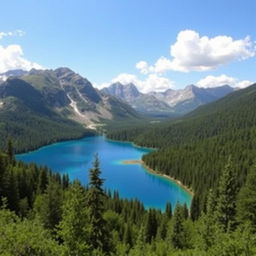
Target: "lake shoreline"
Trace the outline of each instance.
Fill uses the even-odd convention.
[[[108,138],[107,135],[101,135],[99,136],[104,136],[105,138],[106,139],[110,141],[122,143],[128,143],[137,148],[141,148],[144,149],[142,148],[148,149],[153,151],[158,150],[158,148],[143,146],[137,144],[132,141],[124,140],[120,140]]]
[[[161,173],[155,170],[154,170],[148,166],[147,166],[143,160],[125,160],[121,162],[124,164],[140,164],[149,172],[158,176],[163,177],[171,181],[172,181],[178,185],[192,196],[193,199],[194,194],[193,190],[187,186],[182,183],[181,181],[174,178],[168,175],[164,174]]]

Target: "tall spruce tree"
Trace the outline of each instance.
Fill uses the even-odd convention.
[[[214,217],[215,203],[214,199],[213,192],[211,189],[208,194],[207,200],[206,211],[207,212],[203,213],[199,221],[198,229],[200,239],[199,244],[200,249],[204,251],[208,251],[210,247],[214,244],[216,235],[215,230],[216,232],[216,227]]]
[[[171,242],[174,248],[179,249],[183,249],[185,246],[185,237],[184,218],[184,211],[183,206],[178,203],[176,205],[173,217],[173,226],[171,236]]]
[[[256,166],[253,166],[250,170],[247,177],[245,185],[242,187],[238,195],[237,210],[237,214],[238,220],[239,222],[244,224],[248,222],[255,233],[256,229]]]
[[[145,241],[148,243],[150,243],[155,237],[157,233],[157,223],[156,214],[155,210],[151,209],[150,209],[147,216],[145,228]]]
[[[96,154],[92,169],[90,169],[90,177],[89,188],[86,197],[86,203],[88,211],[88,220],[90,225],[89,234],[88,232],[90,244],[94,250],[98,252],[102,252],[108,256],[110,252],[110,235],[107,230],[106,223],[103,217],[104,209],[104,199],[106,196],[104,192],[102,187],[104,182],[104,180],[100,178],[101,172],[99,166],[99,162],[98,155]]]
[[[9,138],[7,144],[7,151],[6,149],[7,153],[9,162],[10,162],[14,161],[15,157],[14,159],[14,152],[12,140]]]
[[[225,232],[233,230],[235,226],[236,208],[236,198],[238,190],[238,187],[234,170],[231,158],[230,156],[226,165],[220,178],[220,180],[218,190],[219,195],[218,195],[216,211],[216,217],[217,223],[221,230]]]
[[[195,194],[192,199],[191,208],[190,206],[190,211],[191,219],[194,221],[198,219],[200,215],[200,211],[199,200],[200,200],[198,194]]]
[[[170,202],[167,202],[166,205],[165,209],[165,213],[168,218],[171,218],[172,216],[172,206]]]
[[[51,230],[54,230],[57,224],[58,225],[59,223],[61,218],[63,198],[63,192],[60,184],[53,180],[51,180],[47,186],[45,193],[46,194],[38,195],[37,197],[34,204],[34,209],[37,215],[42,222],[45,228],[47,228]]]
[[[78,181],[75,181],[69,188],[64,202],[63,207],[62,219],[59,225],[59,229],[58,233],[63,242],[65,250],[65,255],[71,256],[84,255],[90,255],[90,247],[88,241],[89,226],[88,225],[88,213],[86,207],[86,201],[85,192]]]

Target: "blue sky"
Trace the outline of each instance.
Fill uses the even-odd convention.
[[[56,68],[62,66],[66,66],[86,77],[97,86],[103,86],[113,81],[134,82],[144,92],[152,90],[163,90],[169,87],[177,89],[192,83],[205,87],[216,86],[226,83],[236,86],[246,86],[251,82],[255,82],[255,70],[256,62],[255,51],[256,29],[256,0],[172,0],[65,0],[28,0],[18,1],[9,0],[1,2],[0,33],[0,72],[19,67],[23,68],[38,67],[35,63],[47,68]]]

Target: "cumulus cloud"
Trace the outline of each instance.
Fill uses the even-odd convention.
[[[144,61],[141,61],[136,64],[136,68],[140,70],[143,74],[152,72],[159,73],[163,73],[170,70],[183,72],[196,71],[205,71],[213,69],[221,65],[237,60],[243,60],[255,56],[256,52],[255,49],[255,45],[252,41],[249,36],[242,39],[236,40],[229,36],[222,35],[211,38],[204,36],[201,37],[196,31],[190,30],[184,30],[178,33],[176,42],[170,46],[170,54],[171,58],[160,57],[153,66]]]
[[[38,69],[42,69],[42,66],[34,62],[32,62],[28,60],[23,57],[23,51],[20,45],[13,45],[15,44],[5,47],[0,45],[0,73],[3,73],[9,70],[19,69],[28,70],[32,69],[33,68]]]
[[[136,68],[143,74],[148,74],[150,72],[154,72],[154,67],[147,65],[149,64],[145,61],[141,61],[137,63],[136,64]]]
[[[236,78],[228,76],[224,74],[223,74],[219,76],[214,76],[210,75],[200,80],[196,83],[197,86],[205,88],[210,88],[217,87],[225,85],[229,85],[233,87],[243,88],[247,87],[252,84],[253,84],[253,82],[248,80],[240,80]]]
[[[119,82],[125,85],[131,83],[133,83],[141,92],[146,93],[153,91],[163,91],[173,87],[174,86],[174,82],[165,77],[160,76],[156,74],[150,74],[146,79],[142,80],[140,79],[136,76],[132,74],[125,73],[121,73],[123,74],[120,74],[116,77],[112,79],[110,83],[104,83],[100,85],[94,84],[97,88],[101,89],[108,86],[113,83]]]
[[[33,68],[38,69],[42,69],[42,66],[34,62],[29,61],[25,58],[24,57],[23,51],[20,45],[14,44],[5,47],[1,45],[0,46],[0,73],[3,73],[9,70],[19,69],[28,70],[32,69]],[[4,37],[21,36],[25,35],[25,32],[21,30],[14,30],[16,31],[6,32],[0,32],[0,39],[3,39]]]

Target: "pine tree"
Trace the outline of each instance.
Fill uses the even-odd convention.
[[[216,236],[215,230],[216,232],[214,216],[215,204],[214,198],[212,190],[210,190],[208,194],[206,209],[206,213],[203,213],[200,219],[199,226],[198,224],[200,240],[200,245],[199,247],[204,251],[208,251],[208,250],[214,243]]]
[[[7,144],[7,153],[9,162],[13,162],[15,158],[14,157],[14,151],[12,141],[9,137]]]
[[[221,177],[220,178],[219,186],[218,191],[219,195],[217,200],[216,217],[217,222],[221,230],[225,232],[233,230],[235,226],[236,206],[236,198],[238,190],[237,188],[236,177],[232,163],[231,159],[229,156],[228,162],[224,169]]]
[[[184,219],[188,219],[189,215],[189,211],[186,203],[183,204],[183,205]]]
[[[200,197],[196,194],[195,194],[192,199],[191,208],[190,206],[190,211],[191,219],[194,221],[198,219],[200,214],[199,198]]]
[[[177,205],[176,205],[173,217],[173,227],[171,235],[171,242],[174,248],[179,249],[181,249],[185,247],[185,238],[184,219],[184,211],[183,206],[181,206],[178,202]]]
[[[132,236],[131,225],[129,222],[126,226],[125,224],[125,228],[123,242],[127,245],[129,245],[130,249],[133,245],[133,241]]]
[[[155,211],[152,209],[150,209],[147,216],[145,228],[145,242],[149,243],[155,238],[157,231],[157,221]]]
[[[107,231],[106,222],[103,217],[104,209],[104,199],[106,196],[102,188],[104,180],[100,178],[101,172],[99,166],[99,160],[97,154],[93,163],[93,167],[90,171],[90,177],[89,188],[86,197],[86,203],[88,210],[88,218],[90,226],[89,236],[89,240],[90,244],[94,250],[100,251],[106,253],[107,256],[110,252],[110,235]]]
[[[10,209],[15,211],[16,213],[18,212],[19,204],[19,197],[18,182],[17,177],[13,169],[10,169],[7,176],[7,184],[6,190],[7,188],[7,193],[8,205]]]
[[[88,243],[87,244],[88,238],[89,229],[88,222],[88,213],[86,207],[86,201],[85,192],[78,181],[75,181],[69,188],[63,206],[62,211],[63,209],[62,219],[59,225],[59,229],[58,233],[61,239],[63,240],[66,253],[66,255],[72,256],[83,255],[89,255],[90,247]]]
[[[44,168],[40,171],[39,178],[37,192],[38,194],[43,193],[44,193],[45,189],[46,190],[48,182],[48,173],[46,168]]]
[[[55,227],[59,224],[61,217],[62,211],[61,207],[63,202],[63,192],[60,185],[55,181],[50,181],[46,189],[45,194],[41,195],[38,196],[35,202],[35,209],[36,213],[41,220],[45,228],[49,229],[53,231]]]
[[[256,230],[256,166],[254,166],[249,172],[246,181],[245,185],[242,187],[238,195],[237,210],[237,217],[239,222],[244,224],[248,221],[251,226],[251,227],[255,232]]]
[[[0,200],[5,194],[4,178],[5,170],[6,172],[4,162],[2,157],[1,156],[0,154]],[[1,206],[1,202],[0,204]]]
[[[172,216],[172,207],[170,202],[167,202],[166,204],[165,213],[168,218],[171,218]]]

